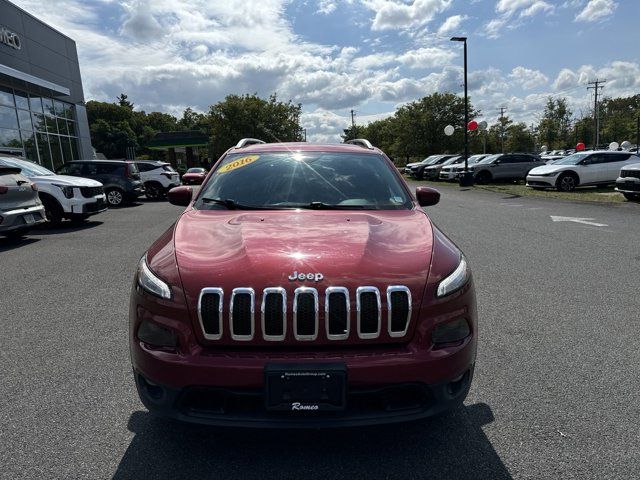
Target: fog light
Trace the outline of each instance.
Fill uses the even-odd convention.
[[[467,337],[470,333],[470,328],[466,318],[457,318],[457,319],[439,324],[434,328],[432,335],[432,340],[434,344],[451,343],[460,341]]]
[[[150,345],[160,347],[177,347],[177,337],[174,331],[159,325],[153,322],[144,321],[139,326],[137,335],[139,340]]]

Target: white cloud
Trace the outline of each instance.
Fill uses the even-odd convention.
[[[327,15],[333,13],[337,8],[337,2],[333,0],[321,0],[318,2],[318,6],[317,13],[321,13]]]
[[[396,0],[363,0],[363,4],[375,13],[371,28],[375,31],[408,29],[423,26],[430,22],[436,15],[447,10],[450,6],[453,0],[414,0],[410,3]]]
[[[468,18],[466,15],[454,15],[447,18],[443,24],[439,27],[438,32],[439,35],[448,35],[452,33],[457,31],[464,20]]]
[[[543,12],[550,14],[555,11],[555,7],[544,0],[499,0],[495,9],[499,15],[485,24],[482,34],[490,38],[499,38],[506,28],[511,30],[519,27],[523,20],[529,18],[533,17]]]
[[[594,22],[608,18],[613,14],[618,4],[612,0],[590,0],[584,8],[575,18],[575,22]]]
[[[540,71],[526,68],[522,66],[518,66],[513,69],[509,76],[511,78],[524,89],[527,90],[533,89],[547,84],[548,80],[547,76]]]
[[[396,58],[399,62],[411,68],[430,68],[442,66],[449,64],[457,55],[452,51],[437,47],[424,47],[414,50],[410,50]]]

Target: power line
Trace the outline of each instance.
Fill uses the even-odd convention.
[[[592,86],[587,86],[587,90],[594,89],[594,128],[595,132],[594,139],[594,150],[596,150],[599,143],[599,121],[598,98],[598,93],[600,89],[604,88],[603,84],[608,80],[603,80],[595,79],[597,80],[588,83],[588,85],[594,85]]]

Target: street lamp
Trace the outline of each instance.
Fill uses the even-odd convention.
[[[469,121],[468,104],[468,95],[467,72],[467,37],[453,37],[449,40],[456,42],[464,42],[464,89],[465,111],[464,131],[465,133],[465,159],[464,172],[459,178],[459,186],[472,186],[474,182],[473,179],[473,175],[468,169],[468,159],[469,155],[468,140],[468,125]]]

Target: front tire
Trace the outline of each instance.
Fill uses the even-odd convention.
[[[110,208],[117,208],[121,206],[124,202],[124,193],[120,189],[112,188],[105,191],[106,195],[107,203]]]
[[[145,196],[150,200],[159,200],[163,197],[163,193],[162,189],[158,184],[154,183],[146,183],[145,186]]]
[[[41,200],[45,209],[45,214],[48,224],[53,225],[57,225],[61,223],[63,219],[63,210],[59,203],[55,199],[45,195],[41,195]]]
[[[578,185],[579,181],[575,174],[562,174],[558,179],[556,185],[557,190],[563,192],[570,192],[574,190]]]
[[[492,179],[492,177],[491,173],[485,170],[478,173],[476,177],[476,182],[479,184],[485,184],[489,183]]]

